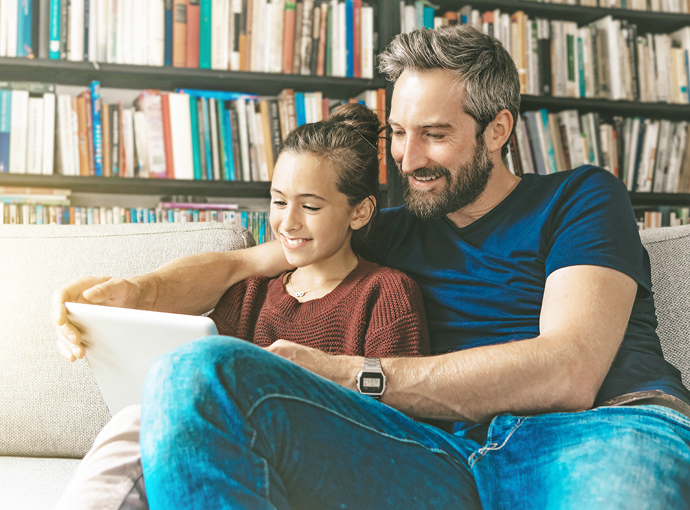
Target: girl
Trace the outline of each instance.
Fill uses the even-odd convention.
[[[288,135],[275,167],[271,190],[270,223],[289,263],[297,268],[276,278],[252,277],[231,287],[222,297],[210,316],[216,323],[220,334],[245,339],[265,348],[279,339],[289,340],[336,354],[376,357],[428,354],[429,342],[421,294],[415,283],[403,273],[376,265],[361,258],[358,253],[371,231],[378,201],[379,120],[377,115],[362,105],[352,103],[335,108],[328,120],[301,126]],[[140,406],[131,406],[118,413],[102,431],[70,482],[57,508],[74,510],[93,508],[131,509],[148,508],[140,460],[139,437]]]

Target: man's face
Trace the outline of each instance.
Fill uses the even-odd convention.
[[[454,212],[474,202],[486,188],[493,167],[493,163],[485,146],[483,136],[476,138],[476,124],[473,118],[461,110],[462,92],[449,73],[439,70],[415,74],[404,72],[396,82],[392,98],[390,121],[392,129],[391,153],[402,176],[405,203],[411,213],[423,219],[434,219]]]

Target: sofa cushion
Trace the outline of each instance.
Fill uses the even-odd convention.
[[[0,507],[4,510],[45,510],[52,509],[79,465],[80,460],[74,459],[0,457],[0,472],[2,476],[0,483]]]
[[[0,456],[81,457],[87,452],[97,434],[110,417],[86,362],[69,363],[58,354],[54,324],[49,315],[52,292],[75,277],[87,275],[109,275],[129,277],[151,271],[168,261],[181,256],[206,251],[224,251],[254,245],[251,235],[244,228],[216,223],[181,223],[175,224],[136,224],[69,226],[1,225],[0,233],[0,346]]]
[[[665,358],[681,371],[684,385],[690,388],[690,305],[690,258],[687,254],[690,250],[690,225],[641,231],[641,238],[649,254],[651,263],[652,285],[658,322],[657,330]]]

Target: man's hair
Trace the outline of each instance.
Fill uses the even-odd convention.
[[[435,70],[448,70],[454,74],[464,93],[463,110],[477,122],[477,136],[481,135],[501,110],[506,109],[511,113],[515,125],[519,120],[520,98],[520,85],[518,71],[511,56],[499,41],[492,37],[482,33],[467,24],[455,26],[444,26],[434,30],[418,29],[408,33],[398,34],[379,57],[379,71],[394,83],[405,70],[420,72]],[[503,158],[507,153],[507,141],[502,150]]]

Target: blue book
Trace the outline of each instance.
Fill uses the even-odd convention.
[[[423,11],[424,23],[424,28],[430,29],[434,29],[434,15],[435,11],[433,7],[425,6]]]
[[[538,111],[541,113],[543,127],[544,137],[546,145],[547,153],[549,159],[550,169],[549,173],[553,173],[557,172],[557,168],[555,154],[549,125],[548,112],[545,108]],[[547,169],[548,171],[548,164]]]
[[[92,131],[94,150],[94,172],[95,176],[103,176],[103,150],[102,127],[100,85],[100,81],[92,81],[90,85],[91,99],[92,123]]]
[[[193,163],[193,174],[195,180],[202,180],[201,167],[201,158],[199,138],[200,134],[198,118],[198,98],[189,96],[190,106],[191,134],[192,141]]]
[[[89,31],[90,29],[89,22],[90,0],[84,0],[84,57],[83,61],[88,62],[89,58],[88,51],[89,53]]]
[[[225,125],[224,133],[225,137],[225,144],[227,156],[227,180],[232,181],[236,181],[236,176],[234,162],[234,150],[232,140],[232,129],[231,118],[229,109],[224,109],[222,118]]]
[[[306,118],[306,113],[305,104],[304,93],[300,92],[295,92],[295,104],[297,125],[300,126],[307,123]]]
[[[50,0],[49,38],[49,58],[51,59],[60,60],[60,37],[61,9],[60,0]]]
[[[200,0],[200,28],[199,32],[200,36],[199,47],[199,67],[202,69],[211,69],[211,37],[212,31],[211,26],[212,4],[212,0]]]
[[[32,0],[19,0],[18,7],[17,36],[17,57],[24,57],[33,56],[32,41]]]
[[[172,66],[173,44],[173,0],[165,0],[164,25],[164,66]]]
[[[213,168],[211,142],[211,136],[208,101],[206,98],[202,98],[202,107],[204,137],[204,148],[206,156],[206,180],[213,180]]]
[[[199,221],[199,210],[195,209],[192,212],[192,221],[198,223]]]
[[[258,99],[258,95],[239,92],[202,90],[196,89],[188,89],[178,88],[175,92],[184,93],[196,97],[200,97],[210,99],[215,99],[221,101],[227,101],[241,99]]]
[[[247,211],[243,211],[241,214],[241,219],[242,225],[244,228],[248,228],[248,222],[247,215],[248,215]]]
[[[414,2],[415,10],[415,19],[416,29],[423,28],[425,27],[424,18],[424,10],[425,4],[424,0],[417,0]]]
[[[11,91],[7,90],[0,90],[0,173],[5,173],[9,172],[10,138],[11,110]]]
[[[352,0],[346,0],[345,4],[346,18],[346,77],[354,77],[354,4]]]
[[[577,40],[578,62],[578,72],[579,76],[580,88],[579,93],[581,98],[586,98],[585,72],[584,65],[583,42],[582,38],[578,37]]]

